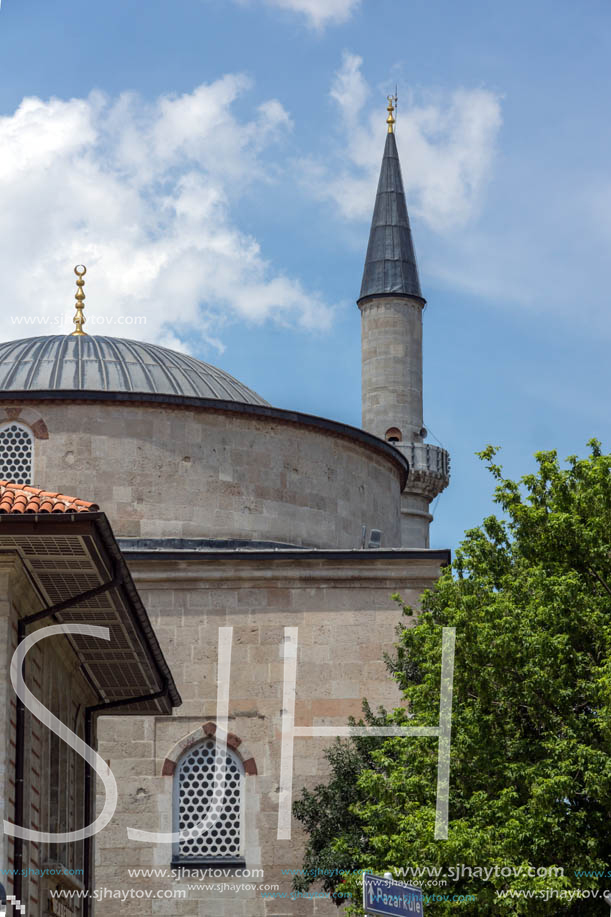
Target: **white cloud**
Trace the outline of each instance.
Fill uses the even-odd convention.
[[[491,182],[502,120],[500,95],[488,90],[459,88],[445,93],[420,90],[400,96],[396,133],[410,215],[416,224],[415,241],[426,295],[432,295],[432,285],[519,314],[552,316],[555,327],[561,322],[575,334],[589,334],[594,326],[608,337],[608,250],[611,237],[611,184],[606,164],[591,152],[575,167],[570,146],[558,155],[559,139],[575,115],[567,108],[567,122],[535,138],[507,136],[501,166]],[[364,77],[362,58],[346,52],[330,88],[330,98],[340,117],[340,132],[329,144],[331,150],[300,162],[304,186],[315,196],[333,206],[338,217],[366,224],[371,218],[384,138],[383,92],[378,89],[376,102]],[[582,321],[575,326],[575,302],[579,302]],[[358,229],[361,246],[366,229]]]
[[[496,93],[481,89],[458,89],[446,95],[430,95],[426,98],[401,100],[397,116],[396,138],[402,161],[404,183],[411,211],[437,231],[446,231],[465,224],[473,216],[490,173],[501,123],[500,100]],[[380,166],[384,111],[379,99],[375,107],[367,106],[371,92],[361,72],[362,58],[346,52],[330,92],[335,104],[339,103],[342,120],[341,151],[331,168],[317,160],[303,162],[305,180],[312,191],[320,198],[333,200],[343,216],[349,219],[363,219],[370,216],[373,203],[373,191]]]
[[[362,58],[356,55],[344,52],[342,65],[336,73],[330,93],[331,97],[340,107],[344,122],[352,126],[357,125],[363,108],[371,92],[362,73]]]
[[[249,86],[247,78],[232,74],[181,96],[162,96],[150,105],[131,93],[112,100],[99,93],[73,100],[26,98],[12,115],[0,118],[0,266],[5,307],[0,320],[1,339],[71,330],[70,324],[54,322],[73,315],[73,264],[87,264],[87,330],[159,341],[177,347],[195,328],[216,347],[224,324],[237,317],[258,323],[268,319],[309,328],[328,325],[331,309],[316,295],[266,261],[257,240],[241,231],[233,216],[233,206],[252,181],[268,182],[270,147],[292,127],[289,115],[277,100],[266,101],[246,121],[236,118],[231,105]],[[115,325],[119,317],[147,316],[146,326]],[[46,316],[47,325],[17,324],[15,318]],[[95,325],[96,318],[109,324]]]
[[[329,24],[340,24],[348,20],[360,4],[361,0],[264,0],[266,5],[290,11],[305,16],[310,26],[316,29],[322,29]],[[238,0],[238,2],[248,2],[248,0]]]

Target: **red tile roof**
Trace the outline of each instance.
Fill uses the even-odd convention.
[[[0,514],[39,513],[64,513],[95,512],[99,510],[99,506],[94,503],[85,501],[59,493],[46,491],[32,486],[0,481]]]

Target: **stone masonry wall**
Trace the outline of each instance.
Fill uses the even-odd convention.
[[[356,548],[362,543],[362,525],[382,530],[384,546],[400,545],[400,466],[373,446],[316,428],[266,417],[169,406],[87,401],[69,403],[45,402],[1,406],[6,417],[45,432],[34,439],[34,481],[49,490],[65,493],[84,493],[107,513],[117,537],[153,537],[258,539],[306,546]]]
[[[170,717],[107,718],[99,722],[99,751],[112,767],[118,782],[119,800],[115,821],[96,838],[97,888],[146,889],[157,895],[192,886],[186,899],[128,900],[119,907],[109,900],[98,913],[106,915],[171,915],[175,917],[330,917],[338,912],[328,899],[263,898],[261,886],[276,886],[279,894],[290,895],[293,880],[282,871],[301,867],[302,838],[298,823],[293,822],[291,841],[276,840],[282,716],[284,626],[298,627],[296,726],[346,725],[349,714],[360,716],[362,698],[391,708],[399,702],[396,688],[386,671],[382,654],[393,646],[400,611],[390,594],[399,591],[406,602],[417,604],[419,595],[439,574],[439,560],[399,554],[389,559],[368,552],[350,552],[340,559],[286,559],[270,554],[265,560],[239,556],[222,559],[211,554],[189,562],[141,558],[130,565],[185,703]],[[216,713],[216,672],[218,628],[233,627],[229,714],[229,728],[236,751],[245,763],[246,820],[245,851],[247,869],[263,869],[263,875],[250,878],[229,877],[202,881],[172,878],[170,846],[129,842],[126,826],[153,831],[172,831],[172,769],[188,742],[213,732]],[[323,750],[332,739],[296,738],[294,748],[294,798],[302,786],[314,787],[327,773]],[[129,876],[130,868],[168,869],[166,877]],[[218,891],[221,881],[237,886],[233,891]]]

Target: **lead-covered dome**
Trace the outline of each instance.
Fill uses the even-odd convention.
[[[268,404],[259,395],[224,371],[187,355],[156,345],[130,340],[94,335],[54,335],[29,338],[0,344],[0,392],[70,391],[121,392],[203,398],[263,405]]]

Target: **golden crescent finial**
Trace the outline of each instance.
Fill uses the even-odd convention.
[[[74,272],[78,278],[76,282],[77,286],[77,291],[75,295],[76,305],[76,313],[73,319],[76,329],[72,333],[73,335],[82,336],[87,334],[83,330],[83,326],[86,321],[83,314],[85,296],[83,289],[85,282],[83,278],[87,270],[84,265],[75,265]]]
[[[389,95],[387,96],[388,104],[387,110],[389,114],[386,120],[388,127],[388,133],[393,133],[394,131],[395,117],[394,119],[393,113],[395,109],[393,103],[396,103],[397,99],[396,96]]]

